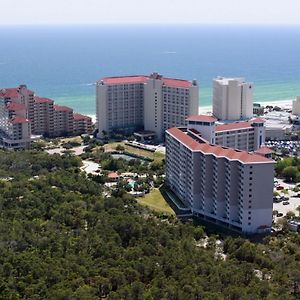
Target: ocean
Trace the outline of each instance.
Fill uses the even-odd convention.
[[[51,98],[59,104],[71,106],[75,111],[91,115],[95,114],[95,81],[104,76],[147,74],[155,71],[165,76],[187,79],[197,79],[200,86],[200,107],[211,105],[212,79],[217,76],[226,76],[243,77],[254,83],[254,101],[261,102],[291,99],[300,94],[300,27],[207,25],[97,25],[77,26],[0,26],[0,88],[10,87],[25,84],[39,95]]]

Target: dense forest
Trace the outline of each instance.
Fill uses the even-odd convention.
[[[118,299],[134,300],[143,299],[153,300],[226,299],[300,299],[300,239],[298,234],[283,232],[276,236],[268,236],[262,241],[254,243],[241,237],[218,236],[212,235],[207,237],[203,228],[190,223],[183,224],[174,217],[164,217],[138,205],[134,199],[124,192],[120,192],[108,197],[102,196],[102,186],[80,171],[81,159],[68,154],[51,156],[45,153],[36,151],[20,152],[1,151],[0,157],[0,299],[8,300],[25,299],[81,300]],[[219,240],[223,241],[220,247]]]

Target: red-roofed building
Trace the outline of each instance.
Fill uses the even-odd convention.
[[[54,135],[54,101],[48,98],[35,96],[34,99],[34,117],[32,121],[32,131],[33,133],[38,135],[42,135],[46,137],[50,137]]]
[[[78,113],[74,113],[73,116],[73,129],[74,135],[89,134],[93,133],[92,132],[92,119],[89,117]]]
[[[217,145],[209,142],[203,136],[202,128],[206,126],[202,124],[195,128],[189,123],[187,128],[171,128],[166,131],[166,184],[193,214],[210,221],[248,234],[261,233],[263,228],[267,231],[271,231],[272,221],[273,191],[274,167],[274,161],[256,153],[241,150]],[[201,117],[197,122],[206,122]],[[191,122],[196,121],[192,117]]]
[[[158,140],[162,140],[166,129],[175,126],[183,126],[187,124],[186,118],[190,115],[198,114],[199,92],[197,82],[172,78],[166,78],[156,72],[148,76],[139,75],[133,76],[111,77],[105,77],[97,82],[97,121],[98,137],[103,137],[103,131],[111,135],[116,133],[131,134],[135,131],[144,130],[154,132]]]
[[[22,148],[29,148],[31,141],[31,125],[29,120],[29,116],[31,116],[33,109],[33,92],[27,89],[26,85],[21,85],[16,88],[4,88],[0,89],[0,111],[1,115],[0,130],[0,146],[7,148],[11,148],[15,149]]]
[[[73,135],[73,111],[71,108],[64,106],[54,105],[54,131],[53,136],[69,136]]]

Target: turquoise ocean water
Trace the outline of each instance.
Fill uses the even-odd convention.
[[[106,76],[146,74],[156,71],[166,76],[198,80],[200,87],[200,106],[207,106],[211,104],[211,80],[217,76],[241,76],[254,83],[255,102],[291,99],[300,94],[300,27],[252,26],[241,26],[169,25],[101,25],[96,26],[48,26],[34,27],[27,26],[9,27],[0,27],[0,87],[12,87],[24,83],[39,95],[53,98],[57,103],[70,106],[80,113],[95,114],[95,88],[93,84],[97,79]]]

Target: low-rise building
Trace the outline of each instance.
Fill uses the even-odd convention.
[[[188,123],[188,127],[196,129],[201,133],[202,137],[210,143],[232,148],[249,151],[255,151],[263,145],[265,141],[265,133],[264,120],[259,118],[255,118],[247,121],[243,121],[227,123],[221,123],[217,122],[217,118],[212,116],[202,115],[195,115],[187,118]]]

